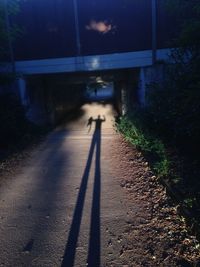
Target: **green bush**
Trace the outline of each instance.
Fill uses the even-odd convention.
[[[194,151],[199,149],[200,123],[200,57],[200,4],[199,0],[167,0],[168,6],[173,13],[177,15],[180,23],[180,28],[176,38],[171,45],[178,48],[171,50],[170,60],[175,64],[173,64],[166,66],[167,72],[167,78],[163,86],[153,85],[148,96],[149,100],[149,110],[150,118],[156,131],[169,141],[170,140],[180,147],[189,148]]]
[[[189,148],[195,150],[199,149],[200,123],[200,75],[200,68],[197,70],[191,67],[189,73],[184,72],[179,75],[180,76],[176,75],[176,81],[171,74],[175,75],[175,69],[170,74],[167,81],[161,86],[157,85],[153,85],[150,89],[148,95],[148,100],[149,104],[147,108],[149,119],[152,123],[152,127],[156,133],[163,137],[165,140],[173,142],[176,146],[181,147]],[[173,67],[169,66],[170,70]],[[175,68],[178,66],[173,66]]]
[[[141,150],[152,166],[156,174],[160,177],[165,177],[169,175],[170,165],[165,149],[164,144],[156,136],[152,134],[150,129],[147,128],[145,112],[141,110],[136,110],[130,115],[121,117],[117,123],[117,128],[125,137],[127,141],[128,141],[140,150]]]

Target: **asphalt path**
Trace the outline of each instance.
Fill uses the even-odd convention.
[[[126,227],[128,216],[123,191],[115,174],[116,163],[112,151],[113,147],[117,145],[115,141],[117,135],[113,127],[115,112],[111,104],[92,103],[84,105],[67,123],[56,129],[47,136],[46,140],[35,149],[24,165],[7,183],[0,188],[0,266],[29,266],[54,267],[59,266],[63,267],[82,266],[98,267],[103,266],[127,266],[120,259],[120,253],[122,246],[120,237]]]

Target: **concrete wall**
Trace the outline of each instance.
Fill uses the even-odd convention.
[[[124,115],[130,112],[134,107],[139,106],[143,107],[148,105],[147,96],[148,90],[150,90],[151,86],[156,83],[162,83],[165,78],[165,68],[164,64],[156,64],[156,65],[145,67],[138,68],[127,70],[126,75],[121,81],[116,81],[114,85],[115,85],[116,102],[120,115]]]
[[[76,108],[81,104],[83,91],[82,85],[72,85],[64,83],[60,83],[59,79],[42,76],[23,76],[18,81],[18,86],[20,93],[22,103],[25,108],[27,118],[34,123],[40,125],[54,125],[62,120],[64,116],[66,116],[67,112],[71,111]]]
[[[152,85],[152,84],[157,83],[162,83],[165,77],[165,68],[163,64],[158,64],[156,65],[150,66],[148,67],[144,67],[140,68],[139,72],[138,89],[138,96],[139,104],[142,106],[148,105],[146,96],[147,92]]]
[[[28,119],[37,124],[49,124],[54,125],[60,121],[65,115],[80,106],[84,97],[84,94],[86,87],[81,81],[81,80],[76,83],[71,81],[71,77],[63,74],[55,74],[53,75],[30,75],[21,77],[18,81],[20,95],[22,104],[24,105]],[[157,65],[139,68],[127,69],[120,78],[116,77],[113,78],[115,92],[114,99],[114,103],[119,113],[124,115],[130,111],[135,105],[145,106],[147,103],[146,94],[153,82],[154,83],[161,83],[164,78],[164,65],[161,64]],[[80,78],[85,75],[76,76]]]
[[[137,94],[138,86],[138,82],[139,70],[140,69],[136,68],[134,69],[130,69],[126,70],[126,74],[124,76],[120,81],[116,81],[114,84],[115,90],[115,102],[118,110],[121,115],[125,115],[126,114],[136,105],[138,105],[138,98]]]
[[[152,50],[144,50],[146,51],[129,52],[125,53],[109,54],[105,55],[85,56],[78,57],[60,58],[37,60],[16,61],[16,72],[25,75],[41,74],[58,73],[69,73],[78,72],[112,70],[132,68],[136,68],[150,66],[152,65]],[[158,49],[157,52],[157,60],[168,60],[168,56],[170,52],[170,49]]]

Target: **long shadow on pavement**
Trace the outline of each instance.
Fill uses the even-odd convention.
[[[87,261],[88,265],[86,266],[95,267],[100,266],[100,205],[101,183],[101,167],[100,163],[101,149],[101,129],[102,123],[106,119],[101,119],[100,114],[96,120],[91,117],[88,121],[88,126],[90,126],[94,121],[95,125],[95,130],[92,139],[90,147],[87,161],[85,169],[82,177],[81,184],[74,212],[73,218],[63,259],[61,267],[73,267],[74,265],[76,251],[76,247],[80,230],[82,216],[89,175],[91,167],[93,155],[94,155],[95,147],[96,146],[95,171],[94,183],[92,208],[91,215],[90,232],[89,237],[89,245]]]

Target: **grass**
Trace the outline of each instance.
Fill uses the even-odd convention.
[[[122,133],[127,141],[134,145],[137,148],[141,151],[151,164],[152,168],[158,177],[165,177],[169,175],[170,169],[170,162],[167,155],[165,147],[161,140],[160,140],[148,132],[144,127],[139,118],[136,118],[135,114],[131,114],[130,116],[124,116],[119,119],[117,123],[117,127],[118,131]]]

